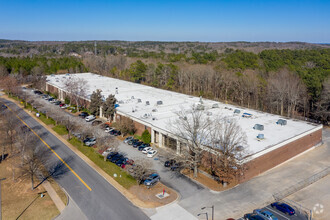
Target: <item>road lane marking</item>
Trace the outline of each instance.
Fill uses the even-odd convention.
[[[284,218],[288,220],[289,220],[291,219],[278,212],[274,210],[267,207],[264,207],[267,209],[273,212],[274,212]]]
[[[50,149],[63,164],[66,165],[67,168],[82,182],[89,191],[93,191],[92,190],[85,182],[64,160],[48,145],[33,129],[24,121],[19,117],[17,113],[12,110],[9,106],[2,102],[9,110],[15,114],[17,118],[31,130],[42,142],[46,145],[48,149]]]

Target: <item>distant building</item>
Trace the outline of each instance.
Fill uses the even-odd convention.
[[[279,120],[280,116],[240,107],[205,99],[201,100],[200,98],[143,85],[103,76],[90,73],[82,73],[80,74],[70,74],[70,77],[77,77],[85,79],[88,83],[88,97],[81,97],[89,102],[90,95],[97,89],[102,90],[102,94],[105,98],[110,94],[114,94],[118,102],[117,112],[115,116],[115,120],[120,120],[123,116],[132,119],[139,136],[146,128],[151,134],[151,142],[160,147],[171,147],[180,153],[182,145],[179,138],[170,130],[169,121],[178,117],[175,113],[183,108],[187,109],[198,102],[197,107],[205,110],[208,117],[214,117],[219,114],[237,119],[239,124],[246,133],[247,137],[247,146],[242,146],[248,149],[250,155],[243,161],[249,167],[240,181],[243,182],[268,170],[308,150],[322,142],[322,125],[319,125],[293,119],[285,119]],[[53,75],[47,77],[46,90],[58,94],[58,97],[63,100],[66,93],[64,87],[64,83],[68,76],[64,74],[62,75]]]

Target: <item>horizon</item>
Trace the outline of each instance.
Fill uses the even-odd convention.
[[[104,0],[92,1],[88,0],[80,1],[66,1],[60,0],[55,2],[49,1],[45,2],[38,0],[25,1],[21,0],[14,0],[1,3],[2,11],[0,15],[0,24],[2,28],[0,38],[7,39],[30,41],[92,41],[96,40],[121,41],[152,41],[175,42],[287,42],[326,43],[330,42],[330,13],[330,2],[323,0],[314,1],[306,0],[277,1],[273,0],[264,2],[255,0],[251,1],[238,0],[234,2],[226,0],[220,1],[211,0],[205,1],[160,1],[154,2],[149,0],[117,2]]]

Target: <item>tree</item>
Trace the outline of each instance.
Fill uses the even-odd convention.
[[[87,89],[87,81],[81,78],[70,77],[65,83],[64,86],[66,91],[67,91],[70,98],[70,101],[74,101],[77,107],[77,111],[79,111],[79,105],[81,104],[79,101],[85,98],[87,94],[86,95]]]
[[[215,163],[215,166],[212,166],[214,172],[227,183],[236,176],[237,173],[243,171],[242,163],[242,159],[248,154],[245,150],[245,146],[247,145],[246,139],[247,139],[245,132],[243,132],[241,128],[235,119],[231,119],[226,117],[219,117],[213,121],[212,125],[210,128],[211,132],[209,145],[213,151],[212,154],[217,158],[210,163]]]
[[[91,113],[91,114],[95,115],[95,116],[100,114],[100,107],[102,106],[103,102],[102,96],[101,94],[101,90],[97,89],[95,92],[94,90],[91,96],[91,100],[90,104],[89,109]]]
[[[45,165],[46,160],[45,159],[46,157],[44,156],[45,152],[41,149],[43,147],[39,145],[41,144],[37,145],[32,145],[28,148],[25,151],[24,160],[23,171],[29,174],[30,175],[31,183],[31,189],[34,190],[34,177],[42,167],[44,165]]]
[[[182,109],[177,113],[178,119],[171,123],[171,127],[174,133],[180,138],[178,139],[183,141],[186,148],[182,151],[188,161],[191,163],[194,170],[194,177],[197,177],[198,173],[198,167],[200,163],[202,154],[205,150],[205,143],[206,145],[210,134],[209,135],[210,130],[209,130],[211,122],[209,118],[206,115],[204,110],[198,110],[198,106],[192,106],[191,110],[186,110]]]
[[[129,119],[131,118],[121,117],[120,120],[116,121],[116,126],[121,132],[123,136],[127,135],[128,134],[134,134],[136,130],[134,125],[133,120]]]
[[[154,171],[149,168],[153,166],[152,165],[151,162],[147,160],[143,160],[139,159],[135,161],[135,166],[132,167],[128,170],[131,175],[137,180],[138,184],[142,184],[144,179],[148,177],[148,176],[154,172]]]
[[[106,117],[111,121],[112,121],[116,110],[115,109],[115,105],[117,101],[114,95],[110,94],[105,101],[103,105],[104,115]]]
[[[62,122],[66,128],[66,129],[68,132],[68,140],[72,139],[71,138],[71,135],[74,130],[75,130],[78,125],[77,121],[76,123],[76,118],[69,116],[67,118],[66,116],[66,120],[65,118]]]
[[[143,142],[149,144],[151,141],[151,135],[147,129],[142,133],[141,138]]]
[[[141,60],[137,60],[136,62],[131,64],[129,71],[131,79],[135,82],[145,81],[145,76],[147,69],[147,65],[142,62]]]

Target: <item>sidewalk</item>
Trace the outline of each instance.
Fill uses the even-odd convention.
[[[44,187],[48,194],[51,198],[60,212],[62,212],[65,208],[66,206],[65,205],[54,189],[51,185],[46,179],[42,184],[43,188]]]

